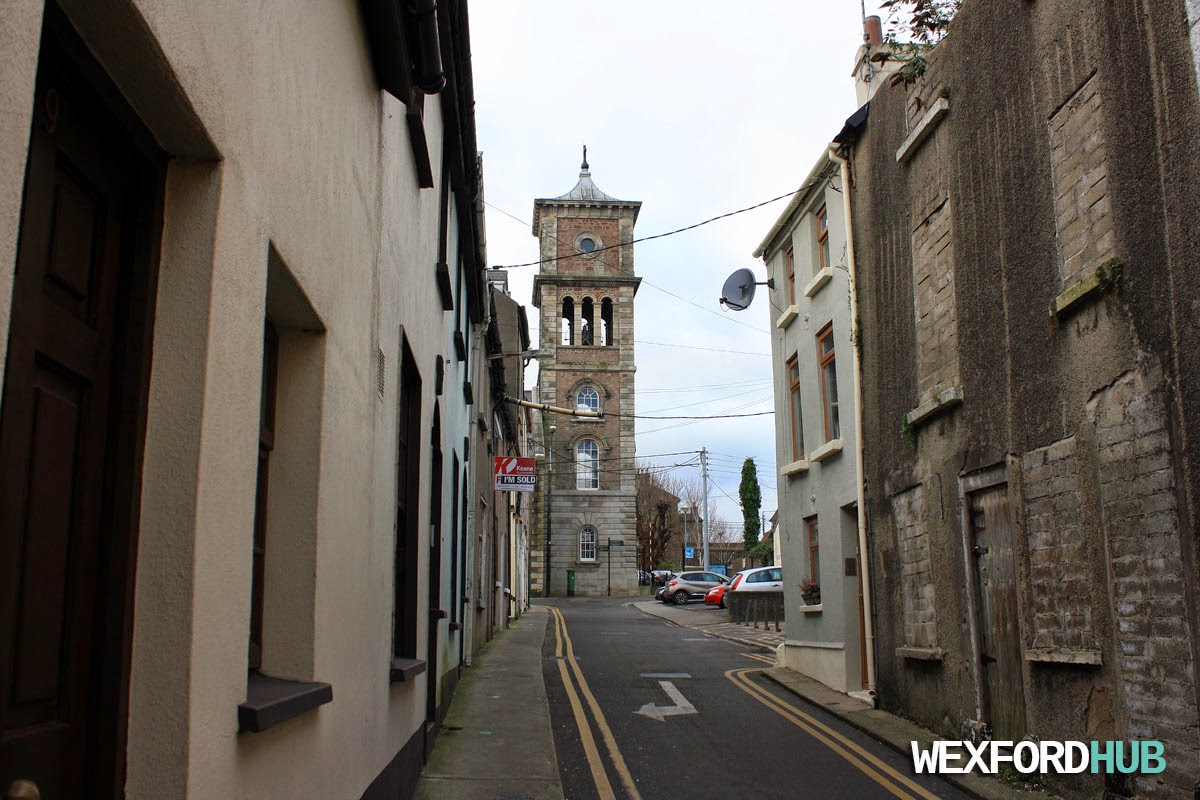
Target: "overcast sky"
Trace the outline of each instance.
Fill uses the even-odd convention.
[[[725,0],[609,0],[603,4],[540,0],[476,0],[470,5],[478,142],[483,153],[488,259],[492,267],[536,261],[539,252],[530,227],[534,199],[562,195],[576,185],[584,143],[594,183],[611,197],[643,203],[634,233],[638,238],[664,233],[774,198],[797,189],[828,143],[857,108],[850,70],[862,39],[861,0]],[[764,265],[750,256],[786,205],[783,201],[635,247],[635,273],[642,278],[635,309],[637,415],[713,415],[767,412],[773,410],[767,287],[746,312],[726,312],[717,302],[724,279],[737,268],[750,267],[765,281]],[[721,518],[741,528],[741,513],[736,501],[743,459],[754,457],[762,486],[764,518],[775,511],[778,478],[772,415],[694,421],[638,419],[637,460],[666,465],[689,462],[688,453],[705,447],[711,452],[709,497]],[[538,317],[530,296],[536,266],[509,269],[511,294],[526,307],[535,343]],[[680,478],[699,481],[698,465],[674,470]],[[885,17],[874,1],[865,10]]]

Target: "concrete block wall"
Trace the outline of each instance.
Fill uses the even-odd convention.
[[[1093,76],[1084,83],[1065,105],[1054,114],[1050,121],[1051,159],[1055,219],[1059,252],[1059,269],[1064,287],[1071,286],[1114,256],[1115,234],[1108,194],[1107,153],[1103,130],[1103,111],[1097,78]]]
[[[1083,524],[1080,472],[1083,465],[1076,454],[1076,437],[1072,436],[1046,447],[1036,449],[1022,456],[1026,525],[1028,541],[1032,628],[1031,645],[1036,648],[1097,648],[1090,596],[1091,569]]]
[[[936,647],[936,611],[934,599],[934,584],[930,554],[930,535],[924,523],[924,489],[919,485],[893,496],[892,503],[902,575],[902,600],[904,605],[905,645],[913,647]]]

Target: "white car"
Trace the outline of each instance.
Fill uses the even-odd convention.
[[[744,570],[736,574],[726,592],[751,591],[760,592],[783,591],[783,585],[782,566],[768,566]]]

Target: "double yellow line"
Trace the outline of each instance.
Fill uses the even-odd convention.
[[[726,671],[725,676],[739,688],[824,744],[853,766],[897,797],[914,800],[919,797],[928,800],[939,800],[937,796],[882,761],[848,738],[829,727],[817,719],[786,702],[751,681],[749,675],[761,672],[760,668],[745,668]]]
[[[584,708],[579,695],[582,694],[603,740],[614,770],[617,774],[629,800],[642,800],[631,774],[620,752],[604,715],[576,661],[572,643],[562,614],[557,608],[549,607],[555,626],[555,655],[564,689],[568,698],[593,780],[601,800],[617,800],[603,762]]]

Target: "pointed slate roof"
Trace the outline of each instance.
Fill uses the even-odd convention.
[[[585,145],[578,182],[568,193],[557,197],[536,199],[534,205],[534,211],[533,232],[535,236],[539,235],[540,207],[546,204],[561,203],[611,203],[634,208],[634,219],[641,205],[640,201],[626,201],[615,198],[607,194],[598,188],[592,180],[587,159],[586,147]]]

